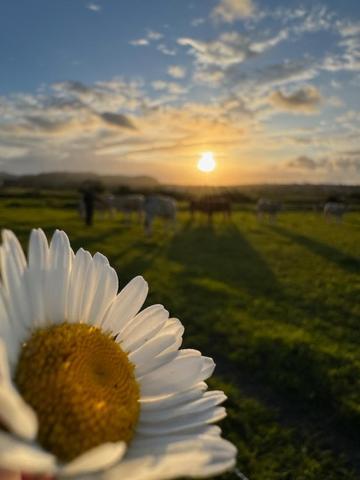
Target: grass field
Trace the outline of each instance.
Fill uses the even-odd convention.
[[[179,317],[185,325],[185,345],[200,349],[204,354],[213,356],[217,364],[216,376],[211,383],[224,389],[229,397],[227,404],[229,415],[223,424],[225,435],[237,444],[239,450],[238,467],[250,480],[354,480],[360,477],[360,301],[360,213],[349,214],[342,225],[327,224],[318,213],[283,213],[276,225],[259,224],[252,213],[237,211],[230,223],[217,219],[211,227],[201,218],[191,222],[187,212],[181,212],[176,232],[167,232],[157,223],[152,239],[145,238],[140,225],[126,225],[121,221],[99,220],[93,228],[86,228],[72,209],[59,208],[61,204],[42,206],[35,201],[11,202],[1,199],[1,226],[13,229],[25,244],[31,227],[40,226],[49,234],[56,228],[64,229],[70,237],[74,249],[82,246],[94,253],[101,250],[117,269],[122,286],[135,275],[142,274],[150,284],[149,303],[163,303],[172,314]],[[237,478],[234,473],[225,478]]]

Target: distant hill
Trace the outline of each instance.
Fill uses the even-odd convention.
[[[37,188],[73,188],[80,187],[85,181],[98,182],[109,188],[120,186],[126,186],[132,188],[144,187],[149,188],[157,187],[159,183],[155,178],[148,176],[102,175],[89,172],[52,172],[33,175],[26,175],[18,176],[0,172],[0,180],[4,186],[16,186]]]

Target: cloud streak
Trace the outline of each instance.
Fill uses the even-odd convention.
[[[220,0],[217,6],[214,7],[211,14],[212,18],[218,21],[226,23],[232,23],[236,21],[244,18],[251,17],[255,12],[255,6],[252,0]]]
[[[269,101],[275,108],[286,111],[296,113],[312,114],[317,113],[323,102],[323,98],[317,88],[312,86],[305,86],[288,94],[278,90],[272,93],[269,97]]]

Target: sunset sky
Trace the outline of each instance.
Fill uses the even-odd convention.
[[[360,0],[299,1],[281,0],[6,0],[1,3],[0,24],[0,171],[15,173],[31,173],[68,170],[131,175],[146,174],[166,183],[201,184],[206,176],[217,184],[313,182],[360,183]],[[217,162],[217,169],[211,175],[198,171],[195,166],[203,152],[213,152]]]

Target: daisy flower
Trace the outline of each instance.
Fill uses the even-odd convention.
[[[214,362],[196,350],[180,349],[184,329],[179,319],[171,318],[162,305],[154,305],[140,311],[148,293],[148,285],[142,277],[136,277],[118,294],[118,276],[104,255],[97,253],[93,256],[81,248],[75,255],[64,232],[56,230],[49,245],[42,229],[31,231],[27,260],[16,236],[10,231],[3,231],[0,251],[2,284],[0,290],[0,470],[60,478],[65,477],[108,480],[161,480],[184,476],[203,477],[218,474],[234,467],[236,448],[221,437],[220,427],[212,425],[225,416],[225,409],[219,405],[227,398],[221,391],[207,391],[206,379],[210,377],[214,369]]]

